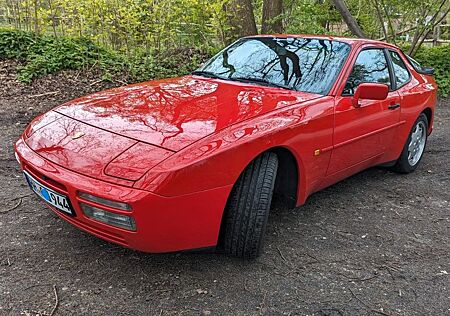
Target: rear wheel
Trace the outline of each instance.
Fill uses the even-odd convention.
[[[426,115],[422,113],[419,117],[414,124],[406,143],[400,156],[396,163],[392,169],[397,172],[404,173],[409,173],[415,170],[423,156],[425,149],[427,140],[428,122]]]
[[[277,154],[268,152],[256,158],[244,171],[239,178],[232,191],[228,200],[222,224],[220,245],[223,251],[227,254],[238,257],[249,259],[255,258],[261,253],[273,192],[278,166]]]

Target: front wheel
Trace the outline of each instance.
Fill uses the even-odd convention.
[[[428,120],[425,114],[422,113],[418,118],[414,124],[406,143],[400,156],[396,163],[392,169],[397,172],[404,173],[409,173],[415,170],[423,156],[425,149],[427,140],[428,124]]]
[[[243,172],[234,186],[227,203],[222,224],[220,242],[220,249],[227,254],[237,257],[248,259],[252,259],[258,257],[261,251],[273,193],[278,166],[278,159],[276,153],[266,152],[261,155],[251,162]]]

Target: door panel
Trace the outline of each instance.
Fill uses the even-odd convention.
[[[384,100],[359,100],[360,107],[356,108],[352,105],[353,95],[358,85],[365,82],[387,84],[391,86],[392,71],[389,67],[387,56],[383,48],[368,48],[360,51],[357,57],[346,83],[342,96],[336,97],[335,110],[335,120],[333,144],[333,150],[327,174],[331,175],[349,168],[355,170],[354,166],[374,157],[382,155],[389,147],[397,129],[400,117],[400,108],[389,108],[393,105],[400,104],[400,95],[394,91],[389,92],[388,97]]]
[[[336,99],[335,114],[334,146],[330,163],[327,174],[332,174],[357,164],[368,159],[382,154],[389,148],[396,131],[400,117],[400,112],[399,108],[392,110],[388,108],[391,105],[400,103],[400,98],[398,93],[394,91],[389,93],[388,98],[382,101],[368,100],[360,100],[361,107],[357,108],[352,106],[352,97],[340,97]]]

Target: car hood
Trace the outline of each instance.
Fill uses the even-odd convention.
[[[90,126],[140,142],[150,144],[176,152],[202,138],[236,123],[276,109],[320,97],[320,95],[262,86],[258,86],[236,82],[206,78],[198,76],[186,76],[184,77],[141,83],[101,92],[77,99],[58,107],[54,111]]]
[[[95,127],[51,111],[33,121],[24,133],[24,140],[30,148],[45,159],[75,172],[95,178],[128,186],[132,186],[144,173],[174,153],[173,152],[159,147],[144,143],[113,133]]]

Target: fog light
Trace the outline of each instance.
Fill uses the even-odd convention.
[[[136,230],[136,226],[135,222],[133,218],[125,215],[113,213],[99,208],[82,203],[80,203],[83,212],[86,216],[90,218],[104,223],[110,225],[121,228],[134,231]]]
[[[114,208],[126,211],[131,211],[132,209],[131,205],[128,204],[123,202],[119,202],[103,198],[98,197],[84,192],[78,192],[78,196],[86,200],[97,203],[101,204]]]

